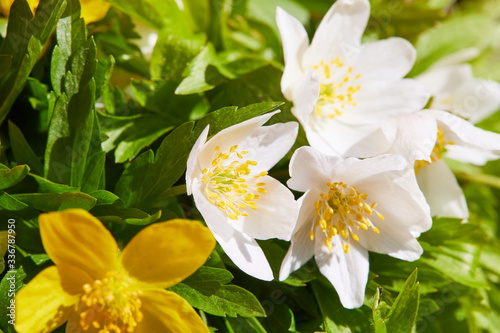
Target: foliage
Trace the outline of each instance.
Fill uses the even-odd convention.
[[[277,4],[300,20],[312,36],[332,0],[183,0],[181,9],[175,0],[108,1],[113,6],[104,20],[86,26],[80,15],[80,4],[74,0],[43,0],[33,16],[25,0],[16,0],[0,41],[0,134],[1,138],[0,175],[0,254],[5,254],[4,232],[10,218],[16,221],[15,273],[8,271],[7,256],[0,263],[0,269],[7,265],[0,283],[0,294],[7,295],[9,274],[15,274],[17,290],[51,263],[42,246],[38,225],[39,213],[81,207],[103,221],[122,247],[146,225],[176,217],[202,219],[186,192],[183,177],[189,152],[202,130],[210,124],[209,138],[227,127],[280,108],[272,123],[295,120],[279,88],[283,67],[283,52],[274,16]],[[343,308],[331,284],[320,274],[313,260],[283,281],[262,282],[240,272],[218,247],[204,266],[187,279],[169,289],[182,296],[200,312],[207,325],[221,332],[497,332],[500,322],[500,215],[500,170],[498,160],[480,168],[452,165],[467,197],[471,214],[468,223],[446,218],[434,219],[432,229],[419,238],[425,254],[413,263],[370,252],[370,275],[363,307],[351,311]],[[498,1],[402,0],[372,0],[372,15],[364,40],[401,36],[413,42],[419,54],[410,77],[417,75],[441,57],[467,47],[477,47],[481,54],[471,62],[476,76],[500,80],[498,26],[500,7]],[[140,21],[156,31],[159,37],[150,59],[141,53],[134,26]],[[278,267],[290,244],[272,239],[261,244],[273,268]],[[288,164],[292,151],[308,142],[301,130],[293,150],[269,173],[284,183],[288,178]],[[0,298],[0,330],[14,333],[6,315],[9,297]],[[500,131],[499,113],[479,125],[489,130]],[[5,26],[6,19],[0,18],[0,26]]]

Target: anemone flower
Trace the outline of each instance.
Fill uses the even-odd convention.
[[[344,156],[369,157],[385,152],[389,145],[381,130],[381,125],[395,116],[421,110],[430,98],[425,86],[411,79],[403,79],[413,66],[417,52],[409,42],[401,38],[392,38],[361,44],[361,37],[370,15],[370,5],[368,0],[338,0],[333,5],[321,22],[310,45],[307,34],[300,22],[280,8],[277,9],[277,22],[282,38],[285,62],[285,67],[281,83],[283,95],[294,104],[292,111],[304,128],[310,145],[323,152]]]
[[[403,157],[396,155],[384,155],[363,160],[326,155],[310,147],[302,147],[295,152],[290,163],[291,178],[288,182],[289,187],[298,191],[306,192],[299,200],[301,204],[297,223],[292,236],[291,245],[283,261],[280,272],[280,280],[286,279],[290,273],[298,269],[314,255],[320,271],[334,286],[344,307],[354,308],[362,305],[369,272],[368,251],[386,254],[399,259],[410,261],[418,259],[423,251],[416,238],[431,227],[432,222],[428,206],[422,193],[419,189],[412,169]]]
[[[193,195],[196,206],[218,242],[232,261],[242,270],[250,275],[263,280],[273,280],[273,275],[267,259],[255,239],[265,239],[276,238],[289,240],[296,220],[298,206],[292,193],[277,180],[269,176],[267,171],[279,161],[291,148],[297,135],[298,127],[297,122],[281,123],[270,126],[263,126],[276,112],[251,119],[223,130],[207,141],[208,126],[199,137],[189,156],[186,174],[187,193]]]

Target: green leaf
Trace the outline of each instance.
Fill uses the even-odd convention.
[[[194,289],[204,295],[209,296],[216,293],[220,287],[227,284],[232,281],[233,277],[231,273],[224,269],[202,266],[194,273],[186,279],[182,281],[182,283]]]
[[[135,208],[121,208],[114,205],[100,205],[95,207],[89,212],[103,222],[106,223],[124,223],[134,225],[147,225],[152,223],[156,221],[161,217],[162,212],[160,209],[151,215],[139,209]]]
[[[3,122],[15,100],[22,90],[28,77],[41,53],[43,46],[46,42],[54,29],[66,6],[66,0],[49,0],[41,2],[37,8],[36,14],[34,18],[26,0],[18,0],[12,5],[9,18],[9,22],[6,37],[0,49],[0,124]]]
[[[14,156],[15,161],[19,164],[26,164],[30,166],[30,170],[34,173],[38,175],[43,175],[43,166],[39,159],[33,151],[21,131],[14,123],[9,120],[8,122],[9,132],[9,137],[11,146]]]
[[[165,27],[169,27],[174,30],[182,31],[190,28],[185,19],[184,13],[179,8],[175,0],[144,0],[139,2],[134,0],[108,0],[113,6],[147,24],[159,30]]]
[[[94,206],[97,200],[89,195],[84,193],[70,192],[68,193],[36,193],[18,194],[12,195],[12,197],[26,204],[31,207],[44,212],[56,211],[73,208],[81,208],[88,211]]]
[[[29,171],[29,167],[26,165],[20,165],[11,169],[5,168],[0,168],[0,189],[5,189],[10,187],[20,182],[25,178]],[[1,165],[0,166],[5,167]]]
[[[206,125],[210,124],[210,136],[225,128],[275,109],[282,103],[261,103],[236,110],[236,107],[224,108],[209,114],[198,122],[194,128],[192,122],[186,123],[178,127],[164,139],[157,151],[155,156],[152,151],[148,151],[138,156],[124,172],[116,184],[115,193],[125,201],[127,207],[135,207],[147,210],[157,197],[173,185],[181,177],[185,170],[188,156],[196,140]]]
[[[1,297],[0,306],[0,326],[4,329],[8,327],[10,329],[13,327],[10,321],[13,320],[15,323],[15,309],[14,312],[14,318],[9,316],[11,310],[7,308],[11,306],[11,302],[18,290],[24,286],[23,280],[26,276],[26,274],[20,266],[17,270],[7,271],[0,283],[0,292],[3,297]],[[13,328],[11,332],[15,332]],[[18,258],[20,256],[15,256]]]
[[[199,291],[183,283],[180,283],[168,289],[175,292],[187,300],[193,306],[207,313],[218,316],[226,316],[235,317],[239,315],[244,317],[265,316],[264,310],[255,296],[248,291],[238,286],[232,285],[224,285],[217,289],[217,291],[209,296],[205,295]]]
[[[258,319],[250,317],[251,318],[242,318],[238,317],[236,318],[225,318],[224,320],[229,333],[249,332],[256,333],[267,333],[263,326],[261,324]]]
[[[163,80],[177,82],[182,81],[182,76],[188,65],[187,65],[200,51],[204,43],[205,39],[203,35],[187,35],[180,30],[173,32],[170,28],[160,31],[156,45],[153,52],[151,60],[150,72],[152,80]]]
[[[85,168],[83,178],[85,181],[81,184],[82,192],[89,193],[104,188],[104,182],[105,176],[104,172],[105,164],[105,153],[102,148],[100,127],[97,117],[94,117],[94,121],[92,129],[92,135],[90,139],[87,157],[85,163]]]
[[[408,278],[405,283],[402,290],[396,299],[387,317],[386,329],[388,333],[407,332],[411,332],[413,326],[414,326],[419,306],[419,284],[417,281],[417,270],[415,270]]]
[[[234,78],[234,76],[226,69],[222,66],[217,57],[215,50],[211,43],[206,46],[204,46],[200,53],[190,62],[184,73],[185,77],[176,89],[175,94],[184,95],[197,93],[207,91],[224,81],[225,77]]]
[[[323,325],[327,333],[334,332],[368,332],[371,330],[372,322],[367,319],[370,318],[371,314],[368,308],[364,306],[360,308],[349,310],[344,308],[340,302],[336,292],[330,282],[323,277],[319,277],[318,280],[311,281],[310,286],[311,286],[323,316]]]
[[[51,82],[54,89],[52,96],[55,100],[50,121],[46,152],[45,153],[45,177],[51,180],[77,187],[82,186],[84,174],[85,174],[90,143],[93,136],[95,93],[95,83],[93,77],[96,66],[96,48],[93,39],[87,39],[84,19],[80,19],[80,6],[78,1],[71,0],[68,4],[67,8],[57,27],[57,45],[54,50],[51,63]],[[102,153],[101,156],[93,156],[89,162],[102,164]],[[91,191],[95,189],[95,180],[94,178],[87,189]],[[87,171],[93,174],[95,171]],[[94,153],[99,155],[99,151]]]

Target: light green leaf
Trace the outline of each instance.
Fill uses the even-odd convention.
[[[31,207],[44,212],[56,211],[73,208],[81,208],[89,211],[95,204],[97,200],[89,195],[84,193],[72,192],[67,193],[36,193],[18,194],[12,195],[12,197],[26,204]]]
[[[387,317],[386,329],[388,333],[411,332],[413,326],[414,326],[419,306],[419,284],[417,281],[417,270],[415,270],[408,278],[405,283],[402,290],[396,299]]]
[[[0,174],[0,189],[5,189],[10,187],[18,183],[24,179],[27,175],[30,169],[27,165],[20,165],[15,167],[11,169],[6,168],[5,166],[1,165]]]
[[[217,289],[217,291],[209,296],[205,295],[199,291],[184,283],[180,283],[169,288],[187,300],[193,306],[207,313],[218,316],[226,316],[235,317],[239,315],[244,317],[265,316],[264,310],[255,296],[248,291],[238,286],[232,285],[224,285]]]

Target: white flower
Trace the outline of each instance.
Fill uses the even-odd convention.
[[[416,78],[420,82],[426,85],[432,96],[432,102],[430,108],[448,111],[456,115],[468,120],[472,123],[476,123],[486,118],[496,111],[500,108],[500,84],[494,81],[474,78],[471,65],[463,62],[477,57],[479,51],[474,48],[470,48],[452,54],[442,59],[434,64],[427,70]]]
[[[309,147],[302,147],[297,150],[291,160],[290,167],[291,178],[288,182],[289,188],[306,192],[299,200],[301,204],[298,220],[292,238],[292,244],[282,264],[280,272],[280,280],[284,280],[291,272],[299,268],[314,255],[321,272],[334,286],[344,307],[354,308],[362,305],[369,271],[368,251],[383,253],[401,259],[411,261],[418,259],[423,250],[415,238],[430,228],[432,222],[427,204],[418,186],[412,169],[403,157],[395,155],[385,155],[363,160],[325,155]]]
[[[453,173],[442,159],[443,155],[455,158],[457,152],[461,152],[460,160],[483,165],[487,159],[498,158],[500,151],[500,135],[492,132],[486,131],[476,127],[468,121],[446,111],[436,110],[424,110],[394,119],[393,124],[384,128],[386,135],[393,143],[390,152],[401,154],[411,163],[415,163],[418,183],[428,202],[433,216],[445,217],[468,218],[468,209],[464,195]]]
[[[263,280],[273,280],[273,274],[265,255],[255,240],[275,238],[290,240],[298,211],[298,205],[290,191],[278,181],[267,175],[267,171],[279,161],[290,149],[295,141],[299,125],[295,122],[281,123],[270,126],[261,126],[278,111],[251,119],[223,130],[206,142],[208,134],[208,126],[199,137],[190,154],[187,165],[186,178],[187,194],[193,194],[196,206],[216,239],[229,257],[240,269],[250,275]]]
[[[460,51],[444,58],[437,62],[425,72],[417,77],[417,80],[426,85],[432,95],[431,109],[445,110],[471,122],[476,123],[490,116],[500,108],[500,84],[494,81],[474,78],[470,64],[461,63],[477,56],[479,50],[472,48]],[[452,145],[447,148],[446,156],[456,160],[477,165],[484,165],[487,161],[497,159],[498,155],[492,153],[489,149],[478,146],[471,149],[460,145]]]
[[[319,26],[310,45],[307,34],[300,22],[280,8],[277,9],[277,23],[282,37],[285,62],[285,68],[281,83],[282,92],[286,98],[294,103],[292,111],[304,128],[311,146],[323,152],[347,156],[367,157],[382,153],[388,149],[389,145],[380,128],[384,122],[398,115],[420,110],[424,107],[430,96],[423,85],[411,79],[402,79],[411,69],[415,60],[416,52],[410,43],[400,38],[390,38],[361,45],[361,37],[369,18],[370,6],[368,0],[338,0],[330,9]]]

